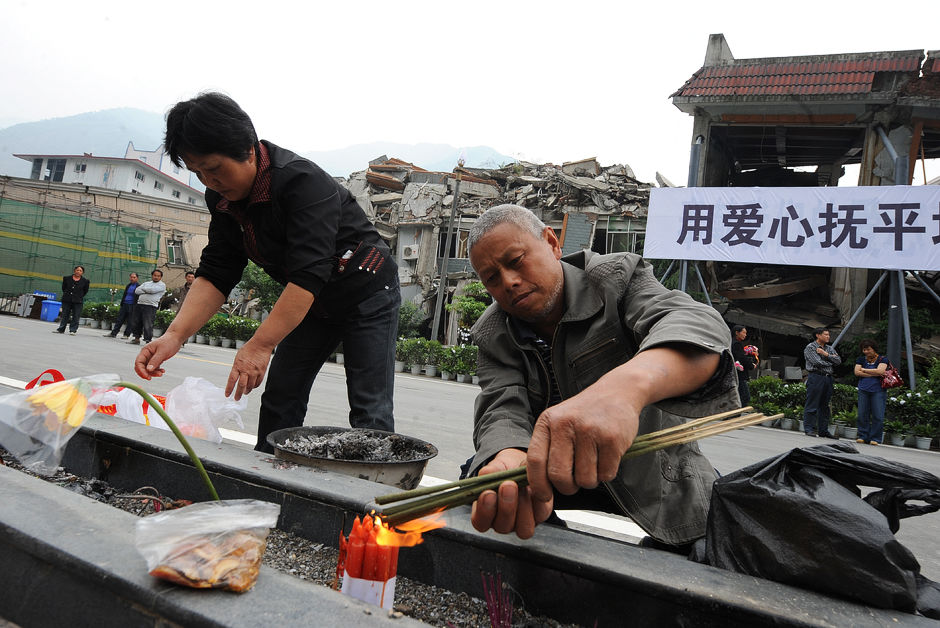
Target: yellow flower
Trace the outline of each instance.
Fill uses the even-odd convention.
[[[84,420],[88,404],[86,394],[80,389],[81,383],[74,384],[68,381],[47,385],[42,387],[26,399],[37,409],[35,410],[43,411],[47,410],[54,415],[59,422],[74,427],[80,426]]]

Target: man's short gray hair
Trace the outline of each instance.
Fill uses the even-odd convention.
[[[541,238],[542,233],[546,226],[532,211],[521,206],[510,204],[503,204],[491,208],[486,211],[475,221],[470,230],[468,238],[468,252],[472,250],[476,243],[491,230],[500,224],[511,223],[528,232],[537,238]]]

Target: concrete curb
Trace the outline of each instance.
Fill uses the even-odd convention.
[[[931,620],[902,613],[869,608],[776,583],[692,563],[678,556],[552,526],[540,526],[534,538],[526,541],[493,533],[480,534],[470,527],[467,506],[447,514],[447,527],[427,534],[425,543],[401,552],[399,575],[483,598],[480,572],[501,573],[530,612],[585,625],[623,625],[626,618],[634,625],[753,626],[882,626],[900,622],[910,625],[936,625]],[[123,584],[115,589],[116,608],[142,608],[144,613],[155,613],[154,589],[167,598],[166,586],[152,583],[128,535],[120,528],[132,524],[133,516],[69,493],[67,511],[59,507],[61,490],[30,477],[44,486],[42,499],[22,496],[35,491],[18,483],[3,483],[0,495],[0,542],[8,547],[21,576],[0,583],[1,609],[37,590],[26,575],[40,562],[50,578],[84,580],[73,564],[75,537],[55,532],[75,529],[74,521],[87,523],[91,531],[80,538],[94,539],[82,561],[100,566],[99,580],[107,581],[110,569]],[[339,531],[356,514],[367,512],[374,497],[395,489],[355,478],[275,462],[271,456],[228,445],[192,441],[222,498],[258,498],[283,505],[278,527],[323,544],[334,545]],[[124,491],[152,485],[173,498],[207,499],[205,488],[173,434],[107,417],[96,417],[73,438],[62,465],[77,474],[101,479]],[[304,606],[333,605],[330,595],[293,594],[299,584],[282,584],[291,578],[266,570],[252,594],[211,596],[223,600],[253,600],[245,606],[267,606],[301,614],[274,621],[284,625],[319,625],[306,619]],[[174,620],[189,625],[250,625],[242,614],[237,617],[207,608],[197,593],[170,587]],[[362,613],[361,607],[344,597],[338,612]],[[205,624],[179,620],[188,612],[206,613]],[[42,538],[35,540],[34,521],[42,518]],[[63,613],[79,595],[62,597]],[[245,611],[271,625],[273,616]],[[48,594],[41,606],[51,606]]]

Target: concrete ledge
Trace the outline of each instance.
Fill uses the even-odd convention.
[[[501,573],[530,612],[584,625],[622,625],[627,617],[635,625],[753,626],[882,626],[900,622],[910,625],[937,625],[930,620],[902,613],[873,609],[803,590],[693,563],[675,555],[551,526],[540,526],[534,538],[527,541],[493,533],[481,534],[470,528],[467,506],[447,514],[447,527],[428,534],[424,544],[401,551],[400,575],[483,598],[480,572]],[[388,486],[304,467],[285,467],[273,457],[230,445],[193,441],[222,498],[258,498],[283,505],[278,527],[323,544],[335,545],[339,529],[355,515],[367,511],[375,496],[394,491]],[[170,497],[206,500],[206,491],[187,457],[172,434],[104,416],[83,427],[70,444],[63,464],[75,473],[101,479],[124,491],[152,485]],[[97,538],[87,561],[100,566],[102,580],[107,569],[139,565],[125,580],[135,584],[120,595],[126,606],[150,614],[156,602],[142,560],[113,527],[104,526],[91,535]],[[3,535],[8,548],[21,548],[31,524],[19,514],[22,488],[13,485],[0,495],[0,521],[16,521]],[[61,511],[54,496],[34,506],[32,518],[48,518],[50,530],[70,530],[70,513]],[[289,577],[265,572],[249,599],[268,598],[268,582],[290,591]],[[70,547],[59,549],[51,538],[51,557],[44,557],[48,572],[62,569],[53,557],[69,566]],[[13,600],[25,598],[23,578],[2,585],[1,595]],[[183,607],[196,597],[174,587],[170,593]],[[279,621],[282,625],[300,625],[300,615]],[[60,599],[67,609],[70,600],[49,594],[45,600]],[[95,513],[114,510],[96,503]],[[242,599],[225,594],[217,599]],[[133,516],[114,512],[123,519]],[[183,617],[182,607],[174,617]],[[48,485],[48,490],[65,492]]]
[[[386,612],[324,587],[308,583],[264,567],[254,588],[244,594],[186,589],[149,577],[145,562],[133,546],[135,516],[27,475],[0,466],[0,553],[3,557],[3,567],[0,571],[0,617],[22,626],[86,626],[124,628],[128,626],[318,626],[328,616],[332,625],[416,626],[425,624],[406,618],[389,618]]]

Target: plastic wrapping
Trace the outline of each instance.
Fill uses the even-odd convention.
[[[54,473],[60,463],[65,447],[79,426],[90,416],[95,413],[105,392],[120,380],[116,374],[101,374],[58,382],[0,397],[0,445],[12,454],[25,466],[35,472],[47,475]]]
[[[244,426],[239,413],[247,408],[247,398],[243,397],[238,401],[224,395],[223,389],[202,378],[194,377],[186,377],[182,384],[167,392],[165,408],[167,412],[183,434],[219,443],[223,440],[218,428],[228,423],[232,423],[244,430]],[[169,429],[157,413],[149,416],[151,426]]]
[[[836,443],[791,451],[721,477],[714,482],[705,540],[704,562],[719,567],[854,600],[872,606],[919,613],[940,619],[936,584],[920,575],[920,567],[913,554],[894,537],[902,518],[933,512],[940,509],[940,478],[904,464],[858,453],[850,443]],[[880,488],[863,499],[859,486]],[[912,500],[925,502],[921,504],[908,504]]]
[[[155,577],[193,588],[220,588],[240,592],[250,589],[256,583],[269,530],[276,525],[280,511],[280,505],[256,500],[226,500],[199,503],[176,510],[166,511],[140,519],[136,525],[135,546],[146,561],[149,573]]]

